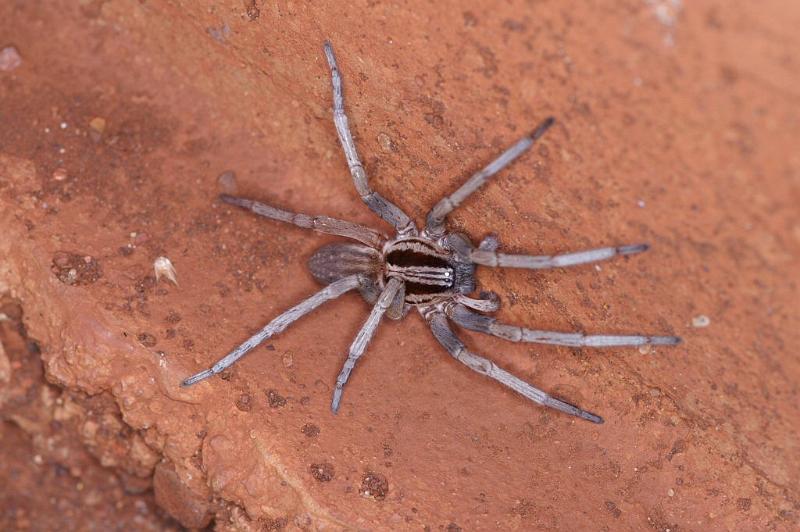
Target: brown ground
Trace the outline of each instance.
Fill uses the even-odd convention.
[[[15,45],[23,64],[0,72],[0,286],[2,298],[0,368],[0,529],[119,529],[215,526],[220,529],[291,528],[713,530],[794,529],[800,521],[799,398],[800,138],[800,7],[788,2],[660,1],[473,2],[346,2],[107,0],[49,1],[6,0],[0,3],[0,48]],[[417,315],[384,325],[351,380],[338,418],[329,413],[331,384],[368,307],[354,294],[328,305],[261,347],[224,377],[184,390],[177,383],[230,349],[279,312],[318,289],[303,263],[327,238],[252,217],[214,202],[222,171],[235,170],[239,192],[291,208],[381,226],[356,197],[331,122],[329,80],[321,48],[324,38],[333,40],[342,68],[354,130],[373,185],[420,220],[434,201],[548,114],[559,121],[537,148],[459,210],[451,222],[477,240],[494,229],[508,250],[550,253],[611,243],[650,241],[653,251],[632,259],[552,272],[480,271],[481,285],[501,293],[503,320],[562,330],[676,333],[687,340],[680,348],[590,350],[513,344],[465,332],[469,344],[534,383],[606,417],[598,426],[539,408],[460,366],[441,351]],[[159,254],[171,257],[180,285],[154,281],[152,263]],[[691,325],[701,314],[711,318],[707,328]]]

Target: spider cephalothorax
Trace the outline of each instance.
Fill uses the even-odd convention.
[[[356,289],[374,308],[351,345],[348,357],[337,379],[331,407],[334,413],[338,411],[343,389],[356,362],[363,354],[382,317],[401,319],[414,306],[428,323],[434,336],[452,356],[472,369],[501,383],[533,401],[596,423],[603,423],[602,418],[549,395],[500,368],[492,362],[469,351],[449,327],[449,320],[465,328],[516,341],[572,346],[633,346],[650,344],[675,345],[681,341],[675,336],[609,335],[588,335],[535,330],[501,323],[483,313],[497,311],[500,299],[492,292],[481,292],[477,299],[469,296],[476,288],[474,273],[477,265],[537,269],[577,265],[645,251],[648,246],[643,244],[602,248],[553,256],[511,255],[497,252],[498,242],[494,236],[487,237],[476,247],[462,234],[447,232],[444,222],[447,215],[495,174],[528,150],[555,121],[550,117],[433,207],[421,232],[401,209],[370,188],[350,131],[345,113],[340,76],[330,43],[325,42],[325,52],[332,76],[334,121],[357,192],[369,208],[396,229],[396,235],[390,240],[376,230],[353,223],[323,216],[311,216],[285,211],[253,200],[224,195],[219,198],[226,203],[242,207],[262,216],[320,232],[347,237],[360,243],[335,243],[321,247],[308,261],[312,274],[325,288],[282,314],[210,368],[186,379],[182,386],[189,386],[224,370],[260,343],[284,330],[287,326],[325,302]]]

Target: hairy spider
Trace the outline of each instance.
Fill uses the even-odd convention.
[[[465,328],[513,341],[572,346],[606,347],[610,346],[675,345],[681,341],[675,336],[609,335],[589,335],[535,330],[501,323],[483,313],[499,310],[499,298],[494,292],[481,292],[478,298],[468,296],[476,290],[475,265],[535,269],[553,268],[583,264],[648,250],[647,244],[608,247],[553,256],[511,255],[497,252],[498,242],[494,235],[487,236],[476,249],[464,235],[447,231],[444,224],[446,216],[493,176],[528,150],[555,121],[548,117],[532,132],[517,142],[451,194],[440,200],[427,215],[425,228],[420,231],[412,220],[397,206],[370,188],[364,168],[358,156],[345,113],[341,79],[331,44],[326,41],[324,48],[332,79],[334,123],[358,194],[370,209],[396,229],[396,235],[389,239],[376,230],[357,224],[324,216],[312,216],[285,211],[253,200],[225,195],[219,196],[223,202],[245,208],[264,217],[325,233],[346,237],[362,243],[336,243],[321,247],[308,261],[311,273],[325,288],[277,317],[257,333],[211,367],[186,379],[181,385],[188,386],[221,372],[265,340],[281,332],[292,323],[324,303],[356,288],[373,309],[349,348],[349,354],[336,381],[331,407],[334,414],[338,411],[344,387],[358,359],[363,355],[383,316],[398,320],[404,318],[411,307],[415,307],[427,322],[433,335],[453,357],[475,371],[496,380],[534,402],[597,423],[604,422],[601,417],[553,397],[500,368],[492,362],[471,352],[449,327],[450,320]]]

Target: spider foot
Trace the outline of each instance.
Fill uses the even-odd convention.
[[[181,383],[181,387],[188,387],[193,385],[205,379],[214,375],[216,373],[211,369],[206,369],[186,379]]]

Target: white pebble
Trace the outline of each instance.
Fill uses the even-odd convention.
[[[162,276],[163,276],[177,286],[178,284],[176,276],[176,271],[169,258],[160,255],[154,262],[154,268],[156,280],[158,282]]]
[[[702,328],[706,327],[710,325],[711,321],[709,317],[705,315],[698,315],[692,319],[692,326],[696,328]]]
[[[11,71],[19,67],[22,63],[22,59],[16,48],[11,45],[0,50],[0,71]]]

